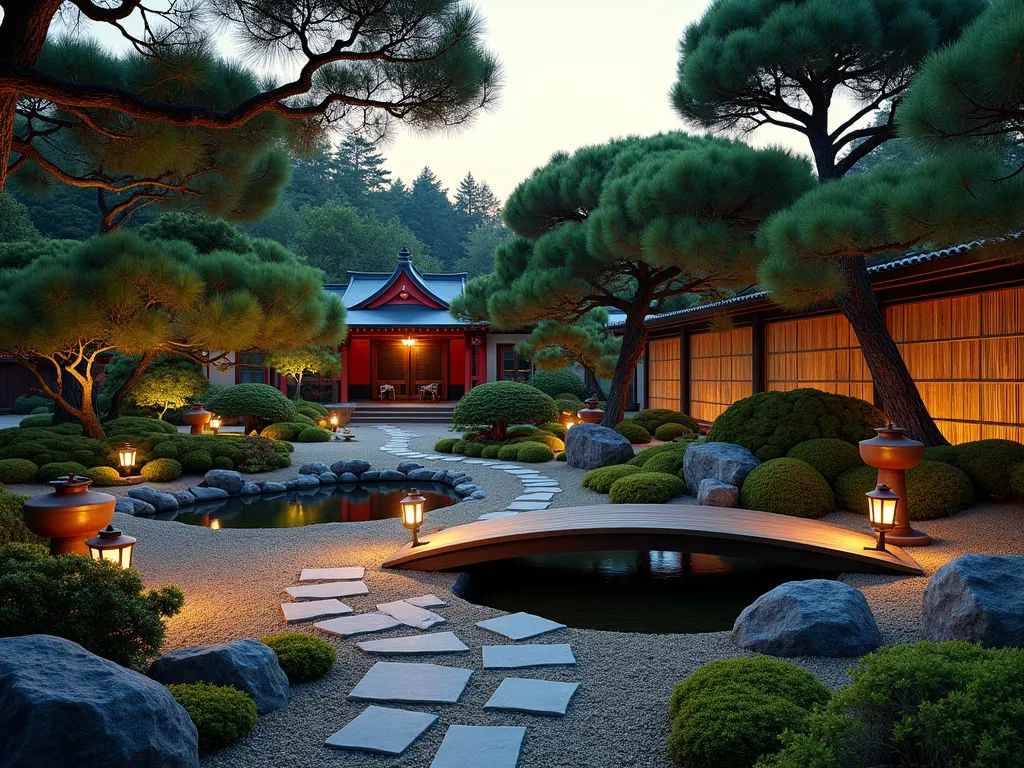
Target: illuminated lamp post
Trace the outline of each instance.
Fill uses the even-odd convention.
[[[410,494],[401,500],[400,505],[403,525],[412,531],[412,547],[419,546],[418,531],[423,524],[424,518],[425,503],[426,499],[415,490],[417,489],[411,489]]]
[[[895,527],[896,512],[900,505],[900,497],[889,488],[890,487],[883,483],[876,486],[874,490],[866,493],[869,503],[869,519],[873,528],[878,534],[878,540],[875,547],[865,547],[866,550],[872,550],[885,551],[886,533]]]
[[[884,485],[899,497],[900,502],[895,509],[894,525],[887,537],[889,543],[899,546],[924,546],[930,544],[930,537],[926,534],[915,530],[910,526],[905,474],[907,470],[916,466],[922,461],[925,447],[923,443],[905,437],[905,430],[890,424],[876,429],[877,437],[859,442],[860,454],[865,463],[878,470],[876,485]]]
[[[126,477],[131,475],[131,473],[136,464],[137,454],[137,450],[130,445],[130,443],[126,443],[124,447],[118,451],[118,456],[119,464]]]
[[[122,569],[127,569],[131,567],[134,546],[137,540],[133,537],[125,535],[119,530],[109,524],[106,528],[99,531],[97,536],[87,540],[85,544],[92,559],[99,561],[107,561]]]
[[[217,435],[222,424],[221,416],[213,415],[209,421],[209,425],[214,435]]]

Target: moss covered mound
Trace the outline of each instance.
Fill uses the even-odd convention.
[[[200,752],[207,753],[233,745],[249,734],[257,722],[257,710],[254,700],[245,693],[231,686],[219,686],[203,682],[187,684],[175,684],[166,686],[174,698],[188,713],[198,731]]]
[[[626,464],[602,467],[592,470],[583,477],[581,485],[586,488],[604,494],[608,493],[612,484],[620,478],[640,472],[640,468]]]
[[[291,684],[313,681],[326,675],[334,665],[336,658],[336,651],[327,641],[311,635],[297,632],[286,632],[260,638],[261,642],[273,649],[278,658],[279,663]]]
[[[686,484],[679,478],[670,474],[644,471],[636,474],[630,474],[615,481],[609,488],[609,497],[612,503],[620,504],[638,503],[661,504],[686,493]]]
[[[653,434],[661,426],[672,423],[682,425],[695,434],[699,432],[699,424],[694,418],[682,412],[669,409],[653,408],[639,411],[633,418],[633,422],[643,427]]]
[[[859,448],[847,442],[833,438],[818,438],[800,443],[795,446],[787,453],[787,457],[805,461],[817,470],[829,484],[833,484],[841,474],[849,470],[863,465],[863,461],[860,456]]]
[[[36,464],[31,461],[24,459],[2,459],[0,462],[0,482],[5,483],[27,483],[32,482],[35,478],[39,468]]]
[[[651,435],[649,431],[642,426],[629,419],[620,423],[615,426],[614,430],[628,439],[630,443],[637,444],[645,444],[651,442]]]
[[[1012,468],[1016,465],[1024,462],[1024,445],[1013,441],[1000,439],[990,439],[965,443],[955,446],[957,466],[967,474],[980,493],[998,499],[1006,499],[1011,497],[1013,493],[1010,477]]]
[[[554,452],[549,446],[542,443],[534,442],[518,443],[515,460],[528,463],[541,463],[550,461],[554,459]],[[499,451],[499,459],[501,455]]]
[[[926,520],[946,517],[971,507],[976,501],[975,490],[967,475],[957,467],[941,462],[927,460],[906,472],[906,480],[910,520]],[[867,514],[867,500],[864,494],[876,487],[878,469],[863,466],[843,473],[836,481],[834,489],[837,506],[861,514]]]
[[[433,451],[437,453],[451,454],[455,445],[461,441],[457,438],[444,438],[436,442],[433,447]]]
[[[183,474],[183,468],[181,463],[176,460],[168,458],[161,458],[149,462],[142,467],[140,473],[147,481],[154,482],[170,482],[178,479]]]
[[[655,430],[654,437],[660,441],[671,442],[683,437],[692,437],[696,433],[688,427],[684,425],[676,423],[667,423],[660,426]]]
[[[755,468],[746,478],[741,488],[740,503],[743,508],[805,518],[817,519],[834,510],[835,504],[832,490],[821,474],[806,462],[791,458],[781,458],[768,461]]]

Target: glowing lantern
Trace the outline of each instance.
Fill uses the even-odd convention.
[[[130,443],[126,443],[124,447],[118,451],[119,464],[126,476],[129,476],[136,463],[137,454],[137,450],[130,445]]]
[[[210,418],[209,425],[214,434],[217,435],[220,428],[222,424],[222,419],[218,416],[215,415]]]
[[[329,421],[332,432],[337,430],[339,423],[339,417],[335,414],[331,414]]]
[[[402,340],[402,344],[407,347],[415,346],[416,342],[412,337],[408,337]]]
[[[97,536],[87,540],[85,544],[93,560],[110,562],[122,569],[131,568],[133,551],[136,541],[134,537],[123,535],[121,531],[109,525],[104,529],[99,531]]]
[[[872,526],[878,533],[878,541],[875,549],[885,552],[885,538],[886,532],[892,530],[896,524],[896,513],[900,500],[899,495],[894,492],[885,483],[880,483],[874,490],[866,493],[869,503],[869,518]]]
[[[411,489],[410,494],[401,500],[400,505],[403,525],[412,531],[412,547],[419,546],[418,531],[424,520],[425,503],[426,499],[415,490],[417,489]]]

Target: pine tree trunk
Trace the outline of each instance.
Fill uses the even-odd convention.
[[[74,423],[82,425],[84,436],[94,438],[102,438],[104,434],[96,408],[95,399],[95,391],[90,378],[87,393],[76,378],[65,373],[59,399],[54,399],[54,411],[51,423],[55,425],[63,423]]]
[[[296,383],[294,398],[295,401],[301,400],[302,374],[295,377]]]
[[[614,428],[622,420],[625,411],[631,377],[643,354],[648,332],[644,323],[646,312],[641,311],[627,317],[622,338],[622,344],[610,387],[604,416],[602,422],[603,426]]]
[[[948,445],[929,413],[898,349],[889,332],[873,291],[864,258],[840,260],[839,268],[846,282],[846,289],[838,295],[836,301],[844,315],[851,323],[888,416],[893,423],[907,430],[908,436],[929,446]]]
[[[108,418],[113,419],[120,417],[120,413],[125,397],[137,383],[148,368],[157,355],[156,351],[151,350],[146,352],[141,359],[137,367],[130,377],[125,381],[111,397],[111,403],[108,415]]]

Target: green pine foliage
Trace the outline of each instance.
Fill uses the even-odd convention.
[[[561,368],[550,370],[541,369],[533,373],[527,383],[553,398],[567,394],[570,394],[582,402],[591,394],[581,378],[572,370],[565,367],[564,362]]]
[[[806,462],[793,458],[780,458],[765,462],[756,468],[746,477],[740,490],[740,503],[743,508],[797,517],[816,519],[834,511],[836,505],[832,489],[819,472]]]
[[[858,447],[842,440],[834,438],[818,438],[799,443],[788,451],[787,457],[802,460],[814,467],[831,486],[841,474],[849,470],[863,465]]]
[[[255,726],[257,719],[257,709],[254,700],[246,693],[232,686],[220,686],[200,681],[195,683],[167,685],[168,690],[177,702],[186,710],[197,729],[199,738],[199,751],[204,754],[233,745],[247,736]]]
[[[634,474],[629,474],[615,481],[608,490],[610,501],[615,504],[663,504],[686,493],[686,485],[681,479],[671,474],[647,471]]]
[[[589,471],[583,478],[581,482],[582,486],[598,493],[607,494],[614,482],[623,477],[642,471],[637,467],[624,464],[602,467]]]
[[[308,682],[321,678],[329,672],[336,660],[336,654],[332,645],[323,639],[304,633],[292,632],[285,632],[260,638],[260,642],[270,647],[276,654],[280,665],[291,684]]]
[[[941,462],[926,460],[906,472],[907,499],[910,520],[927,520],[947,517],[970,508],[976,501],[975,489],[967,475],[957,467]],[[834,482],[834,493],[837,506],[859,514],[867,514],[867,501],[865,494],[876,487],[878,470],[871,467],[861,466],[844,472]]]
[[[0,243],[16,243],[36,240],[41,237],[40,232],[33,223],[27,207],[12,195],[5,193],[0,196]]]
[[[530,360],[539,369],[529,382],[535,386],[534,380],[538,374],[563,370],[569,365],[576,364],[596,379],[611,379],[621,348],[621,338],[607,331],[608,313],[604,308],[595,308],[588,312],[571,325],[551,320],[544,320],[537,324],[529,338],[516,343],[516,353]],[[582,400],[591,392],[581,392],[574,386],[559,392],[574,394]],[[553,396],[560,394],[547,391]]]
[[[171,211],[162,214],[154,221],[138,228],[137,233],[146,239],[169,241],[184,241],[190,243],[200,255],[222,250],[245,254],[251,247],[251,241],[231,223],[222,219],[212,218],[188,212]]]
[[[509,424],[542,424],[557,419],[558,415],[552,398],[534,387],[521,383],[503,381],[483,384],[473,388],[456,403],[453,414],[453,428],[468,430],[482,425],[487,426],[489,439],[496,441],[505,440]]]

